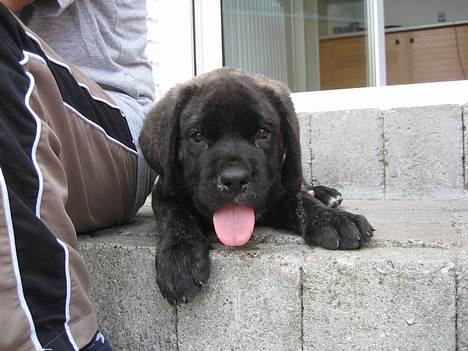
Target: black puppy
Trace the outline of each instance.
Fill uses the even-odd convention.
[[[159,239],[156,256],[157,282],[164,297],[172,304],[188,302],[197,294],[209,276],[209,256],[210,242],[206,234],[214,229],[220,241],[227,246],[241,246],[249,240],[255,224],[287,229],[302,236],[307,244],[320,246],[329,249],[356,249],[366,244],[375,231],[364,217],[328,207],[322,203],[340,202],[339,193],[324,187],[315,188],[320,201],[304,188],[302,171],[298,121],[287,88],[281,83],[262,76],[248,74],[240,70],[224,68],[202,75],[174,88],[162,98],[148,115],[139,141],[146,159],[160,176],[153,191],[152,202]]]

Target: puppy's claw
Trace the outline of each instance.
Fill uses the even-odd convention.
[[[331,208],[335,208],[339,206],[339,205],[336,199],[334,198],[330,198],[328,202],[327,206]]]
[[[332,208],[336,208],[340,206],[343,200],[342,196],[340,195],[336,195],[338,196],[332,197],[330,198],[328,203],[328,207]]]
[[[342,205],[341,204],[343,200],[343,198],[339,193],[335,198],[338,203],[338,205]]]

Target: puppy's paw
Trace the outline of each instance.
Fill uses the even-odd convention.
[[[171,305],[190,302],[201,289],[208,279],[210,270],[209,251],[209,244],[198,242],[194,243],[176,243],[171,246],[162,248],[158,250],[156,257],[157,283],[161,293]]]
[[[328,207],[333,208],[337,208],[342,203],[343,199],[342,195],[335,189],[329,187],[323,186],[314,186],[313,189],[314,197],[321,201],[324,204]]]
[[[317,216],[309,221],[304,238],[307,244],[320,246],[329,249],[358,249],[367,244],[373,235],[374,229],[370,224],[365,217],[347,212],[343,211],[327,209],[323,209]]]

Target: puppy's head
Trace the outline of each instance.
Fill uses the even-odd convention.
[[[296,193],[300,190],[302,178],[300,155],[298,122],[287,88],[279,82],[261,76],[248,74],[239,70],[225,68],[199,76],[188,82],[172,89],[164,98],[159,101],[147,117],[140,139],[140,145],[149,164],[159,173],[163,196],[182,195],[205,218],[213,218],[216,230],[226,225],[229,217],[244,216],[239,222],[251,222],[253,213],[260,213],[266,208],[272,187],[280,185],[288,192]]]

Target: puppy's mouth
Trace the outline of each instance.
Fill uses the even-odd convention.
[[[213,222],[216,234],[219,240],[226,246],[242,246],[247,243],[252,235],[255,223],[255,213],[253,208],[243,205],[232,203],[223,208],[216,210],[213,215]]]

